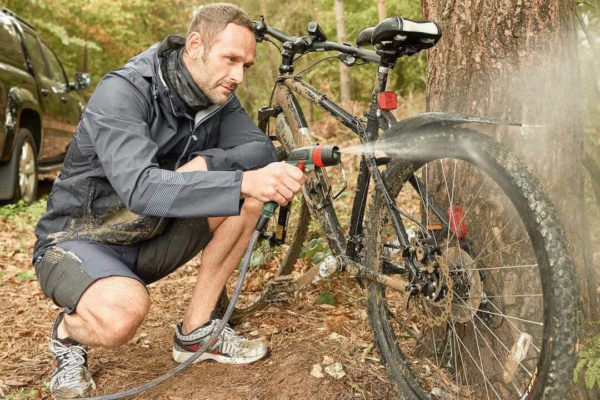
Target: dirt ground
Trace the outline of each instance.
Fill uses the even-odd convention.
[[[238,325],[236,329],[248,337],[261,338],[269,343],[271,351],[269,357],[252,365],[232,366],[209,362],[194,364],[159,387],[134,397],[140,399],[379,399],[396,398],[397,394],[373,346],[364,304],[364,294],[352,278],[336,277],[300,294],[293,302],[276,305]],[[18,216],[0,218],[0,350],[0,397],[7,399],[49,399],[48,384],[50,379],[51,361],[48,344],[52,322],[59,310],[41,291],[30,262],[34,239],[34,217]],[[170,358],[174,324],[181,319],[195,280],[196,258],[165,279],[150,286],[152,306],[149,314],[135,337],[129,344],[114,350],[91,348],[89,355],[89,365],[98,388],[92,395],[109,394],[141,385],[165,373],[177,364]],[[340,362],[345,375],[337,379],[325,373],[323,378],[311,377],[311,370],[316,363],[323,367],[332,362]],[[327,289],[337,301],[337,305],[317,304],[317,297]]]

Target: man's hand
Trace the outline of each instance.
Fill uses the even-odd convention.
[[[274,162],[260,169],[251,171],[247,171],[243,173],[241,188],[241,198],[249,197],[254,198],[263,202],[270,201],[274,201],[281,205],[285,205],[292,200],[295,194],[300,191],[301,187],[308,179],[299,168],[283,162]]]
[[[179,172],[203,171],[207,171],[207,167],[206,162],[202,156],[197,156],[191,160],[187,163],[180,167],[175,171]]]

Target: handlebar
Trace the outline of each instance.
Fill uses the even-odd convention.
[[[298,37],[289,35],[275,28],[267,26],[262,16],[261,20],[253,22],[255,37],[258,42],[262,41],[267,34],[283,43],[284,50],[291,51],[293,54],[315,52],[336,51],[369,62],[380,63],[380,57],[375,51],[362,49],[347,43],[341,43],[329,41],[317,41],[315,36],[310,35]]]

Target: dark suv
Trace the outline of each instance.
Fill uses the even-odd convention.
[[[46,173],[61,168],[66,149],[75,131],[85,104],[84,98],[76,92],[90,87],[90,78],[88,74],[80,73],[75,74],[74,83],[69,81],[57,56],[39,36],[31,25],[9,10],[0,7],[0,201],[17,202],[20,198],[29,203],[35,200],[37,193],[38,173]]]

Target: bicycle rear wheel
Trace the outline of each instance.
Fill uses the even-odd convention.
[[[366,254],[366,264],[420,286],[421,292],[413,296],[368,281],[368,315],[381,356],[400,391],[409,398],[496,399],[560,399],[571,382],[574,363],[576,331],[575,314],[576,292],[572,263],[560,223],[537,182],[517,160],[488,137],[464,129],[403,134],[400,140],[404,149],[419,149],[407,159],[391,161],[384,174],[384,181],[398,208],[412,215],[412,219],[402,219],[414,251],[399,251],[382,194],[376,192],[370,210]],[[413,257],[421,272],[417,278],[409,275],[408,270],[388,265],[402,265],[406,257]]]

